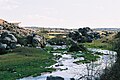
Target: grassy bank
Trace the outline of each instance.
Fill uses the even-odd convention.
[[[19,49],[15,49],[13,53],[9,53],[4,55],[0,55],[0,80],[13,80],[24,77],[29,76],[35,76],[39,75],[43,72],[50,72],[54,70],[55,69],[49,68],[45,68],[55,63],[54,59],[53,61],[52,58],[53,60],[53,55],[51,54],[49,54],[45,51],[41,49],[31,48],[17,48]]]
[[[77,54],[73,54],[73,56],[75,58],[83,57],[84,58],[84,60],[80,60],[73,63],[79,64],[79,63],[90,63],[91,62],[97,61],[98,58],[100,58],[100,56],[96,54],[92,54],[92,52],[91,51],[88,51],[87,53],[84,53],[84,54],[79,54],[78,52]],[[79,55],[78,55],[79,54]]]
[[[104,49],[111,50],[112,48],[112,44],[111,44],[108,42],[103,42],[101,38],[100,40],[95,40],[91,43],[84,43],[84,45],[88,48],[93,48]]]

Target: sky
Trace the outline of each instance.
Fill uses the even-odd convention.
[[[91,27],[89,28],[119,28],[120,24],[120,0],[0,0],[0,18],[5,20],[9,22],[21,22],[20,26],[26,26],[31,27],[29,26],[45,27],[70,28]]]

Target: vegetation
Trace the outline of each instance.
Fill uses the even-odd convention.
[[[31,48],[23,47],[24,48],[20,47],[22,48],[18,48],[13,51],[13,53],[9,53],[4,55],[0,55],[0,80],[13,80],[24,77],[29,76],[35,76],[39,75],[43,72],[51,72],[55,69],[50,68],[46,68],[55,63],[55,61],[53,59],[54,56],[53,55],[48,53],[42,49]]]
[[[57,53],[59,52],[64,54],[67,50],[68,53],[76,53],[72,55],[75,57],[83,57],[84,59],[85,60],[80,60],[73,63],[88,63],[96,61],[99,57],[100,53],[92,54],[92,52],[88,51],[87,48],[96,48],[105,49],[109,49],[113,48],[110,44],[109,42],[103,41],[101,40],[103,39],[99,39],[100,37],[99,33],[95,32],[93,32],[90,28],[86,27],[87,28],[80,28],[76,31],[72,32],[68,34],[69,38],[64,38],[60,36],[62,35],[57,35],[56,38],[49,39],[48,42],[49,44],[54,45],[67,45],[67,48],[63,49],[55,49],[55,50],[51,47],[45,47],[45,41],[46,41],[44,37],[39,36],[39,35],[44,35],[47,39],[49,36],[47,35],[48,31],[44,31],[44,30],[37,34],[40,34],[38,35],[34,34],[32,35],[22,37],[16,35],[17,39],[19,40],[16,42],[22,46],[30,46],[28,47],[21,47],[14,49],[12,50],[14,51],[7,53],[9,54],[0,55],[0,80],[13,80],[29,76],[35,76],[39,75],[44,72],[51,72],[56,69],[51,68],[47,68],[50,66],[54,64],[55,63],[54,59],[59,59],[63,56],[59,55],[53,56],[53,55],[49,53]],[[119,48],[118,42],[117,45],[116,51],[120,52],[119,51],[120,46]],[[45,49],[40,49],[34,48],[32,47],[37,47],[40,46]],[[80,50],[82,53],[79,54]],[[85,43],[85,42],[89,42],[90,43]],[[42,42],[41,40],[40,38],[42,38]],[[118,57],[120,55],[119,53]],[[117,42],[119,41],[115,41]],[[100,40],[97,40],[98,39]]]
[[[113,43],[114,41],[113,48],[115,52],[116,50],[117,54],[117,60],[116,61],[112,66],[105,69],[103,74],[101,76],[101,80],[120,80],[120,44],[119,46],[120,42],[120,32],[118,32],[118,33],[115,37]]]
[[[66,39],[58,38],[53,38],[49,40],[48,39],[48,43],[51,45],[65,45],[66,43],[66,41],[65,43]]]
[[[91,52],[88,52],[81,55],[76,56],[79,57],[83,57],[84,59],[85,60],[80,60],[73,63],[78,63],[76,64],[81,63],[88,63],[92,62],[97,61],[98,58],[100,58],[99,55],[92,54]]]
[[[53,38],[48,40],[47,42],[51,45],[70,45],[72,43],[71,40],[70,40],[66,38],[61,38],[57,37],[59,38]]]
[[[113,44],[112,46],[109,42],[103,42],[102,39],[98,39],[100,40],[95,40],[91,43],[84,43],[84,45],[88,48],[93,48],[104,49],[111,50],[113,48]]]
[[[45,50],[49,52],[53,51],[53,47],[47,46],[46,45]]]
[[[75,43],[71,45],[69,49],[70,52],[79,51],[83,51],[83,52],[87,51],[87,49],[83,44],[79,44]]]

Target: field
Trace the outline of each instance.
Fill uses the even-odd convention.
[[[50,68],[46,68],[55,63],[55,61],[53,59],[54,56],[53,55],[48,53],[45,50],[41,49],[31,48],[27,48],[23,47],[25,48],[18,48],[13,51],[13,53],[3,54],[5,55],[0,55],[0,80],[13,80],[28,76],[35,76],[39,75],[43,72],[50,72],[54,70],[55,69]]]

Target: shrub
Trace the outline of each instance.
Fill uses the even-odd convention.
[[[83,46],[85,45],[75,43],[71,45],[69,49],[70,52],[77,51],[87,51],[87,48]]]

